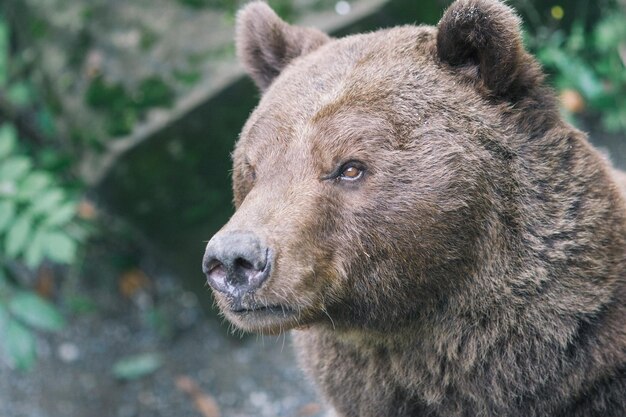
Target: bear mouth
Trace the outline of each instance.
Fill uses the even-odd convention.
[[[295,314],[294,310],[286,306],[282,305],[261,305],[248,308],[242,307],[234,308],[229,311],[237,315],[273,315],[282,316],[286,317]]]

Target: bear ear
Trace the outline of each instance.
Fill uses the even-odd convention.
[[[248,73],[262,91],[268,88],[271,83],[290,62],[297,57],[311,52],[330,40],[327,35],[316,29],[299,27],[290,25],[280,19],[268,5],[261,1],[257,1],[248,4],[238,12],[236,22],[236,46],[238,58]]]
[[[482,82],[490,94],[498,96],[515,95],[519,88],[535,81],[537,77],[537,67],[530,55],[524,50],[520,29],[520,20],[511,8],[496,0],[457,0],[447,9],[438,25],[437,44],[437,53],[440,60],[470,76]]]

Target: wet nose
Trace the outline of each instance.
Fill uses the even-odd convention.
[[[271,267],[271,258],[269,250],[254,233],[243,231],[232,231],[228,232],[220,232],[211,239],[207,245],[203,261],[203,270],[211,287],[220,292],[233,296],[238,297],[245,293],[256,289],[268,278]]]

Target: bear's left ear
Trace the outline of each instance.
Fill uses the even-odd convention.
[[[269,6],[263,2],[257,1],[248,4],[238,12],[236,22],[236,44],[237,54],[241,63],[260,89],[264,91],[288,64],[297,57],[311,52],[330,40],[328,36],[319,30],[294,26],[288,24],[279,18]]]
[[[496,0],[457,0],[447,9],[438,25],[437,44],[437,53],[440,60],[482,83],[491,95],[500,96],[516,96],[522,87],[530,87],[541,78],[541,72],[534,60],[524,49],[520,30],[520,20],[511,8]]]

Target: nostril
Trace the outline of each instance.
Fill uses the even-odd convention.
[[[225,280],[227,273],[225,266],[219,261],[215,260],[207,265],[205,272],[206,274],[216,280]]]
[[[250,292],[257,289],[269,277],[272,262],[269,248],[256,236],[249,232],[233,231],[215,235],[207,245],[204,256],[203,269],[209,284],[213,289],[231,296],[237,297],[246,292]]]
[[[245,259],[240,257],[237,257],[234,262],[235,268],[241,268],[245,270],[257,270],[252,263],[251,263]]]

